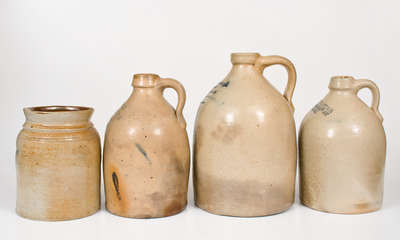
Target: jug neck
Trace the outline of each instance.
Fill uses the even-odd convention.
[[[160,88],[157,87],[158,81],[159,83],[160,77],[156,74],[144,73],[142,74],[136,74],[133,76],[132,85],[134,87],[133,92],[131,96],[136,95],[149,94],[153,94],[156,92],[160,92],[161,94]]]
[[[135,88],[152,88],[156,87],[157,83],[160,79],[160,77],[156,74],[144,73],[142,74],[136,74],[133,76],[132,85]]]
[[[232,53],[231,56],[231,62],[233,66],[233,68],[237,69],[240,68],[240,69],[253,68],[256,61],[260,56],[260,54],[256,53]]]
[[[330,93],[334,94],[345,95],[356,95],[357,91],[357,89],[355,85],[355,81],[356,81],[353,77],[349,76],[335,76],[331,78],[329,85]]]
[[[255,65],[256,60],[260,57],[260,54],[256,53],[232,53],[231,56],[231,61],[232,65],[231,74],[248,74],[257,72]]]

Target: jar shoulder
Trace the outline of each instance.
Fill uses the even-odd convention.
[[[23,128],[19,133],[17,137],[17,141],[57,141],[86,141],[84,140],[100,142],[100,137],[98,131],[93,127],[89,127],[85,129],[65,130],[59,131],[61,130],[35,130]]]

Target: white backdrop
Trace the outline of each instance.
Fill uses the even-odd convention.
[[[227,1],[154,1],[93,1],[71,0],[66,1],[40,0],[34,1],[0,0],[0,100],[2,130],[0,140],[0,239],[130,239],[134,238],[221,239],[265,238],[330,239],[400,239],[400,162],[398,94],[400,85],[397,71],[400,53],[400,1],[357,0],[329,1]],[[131,91],[131,78],[134,73],[153,72],[163,77],[174,77],[186,87],[187,102],[184,114],[188,123],[187,128],[191,141],[195,116],[200,102],[210,89],[225,77],[230,69],[230,52],[253,51],[266,55],[278,54],[289,58],[297,67],[298,79],[294,95],[295,117],[298,128],[303,117],[328,91],[328,83],[331,75],[351,75],[357,78],[368,78],[376,82],[381,91],[381,108],[388,140],[384,205],[381,211],[369,214],[350,216],[321,213],[296,204],[286,212],[274,216],[257,218],[238,218],[215,216],[193,206],[192,186],[190,186],[188,209],[178,215],[162,219],[138,220],[115,217],[104,210],[88,218],[65,222],[50,223],[27,220],[15,215],[15,139],[24,121],[22,107],[41,105],[79,105],[95,107],[93,122],[103,138],[106,124],[112,115],[128,97]],[[277,66],[266,70],[265,75],[279,90],[284,88],[287,78],[284,68]],[[165,96],[174,104],[177,97],[170,89]],[[359,96],[370,103],[370,93],[364,89]]]

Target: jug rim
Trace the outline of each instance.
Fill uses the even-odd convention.
[[[343,90],[348,89],[353,89],[354,87],[354,81],[355,81],[354,77],[347,75],[337,75],[331,77],[329,85],[329,89],[339,89]]]
[[[256,52],[234,52],[236,53],[231,53],[231,60],[232,64],[255,64],[256,60],[260,57],[260,54]]]
[[[160,79],[160,76],[156,74],[152,73],[140,73],[138,74],[134,74],[132,82],[132,86],[135,87],[143,88],[154,87],[156,86],[156,81]]]

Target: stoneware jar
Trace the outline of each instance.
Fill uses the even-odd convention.
[[[16,161],[17,173],[17,198],[16,211],[21,216],[32,219],[52,221],[74,219],[89,216],[100,209],[100,166],[101,158],[100,139],[98,134],[89,120],[93,112],[93,108],[69,106],[44,106],[24,109],[26,121],[17,139]]]
[[[129,98],[113,116],[107,126],[104,151],[104,174],[106,201],[106,209],[114,214],[126,217],[141,218],[163,217],[175,214],[181,211],[185,208],[187,201],[188,178],[190,165],[190,153],[185,121],[183,117],[182,112],[185,102],[185,91],[182,85],[175,80],[162,78],[154,74],[135,74],[133,80],[134,90]],[[176,110],[163,98],[163,91],[167,88],[172,88],[178,93],[178,102]]]
[[[268,215],[281,212],[289,208],[294,200],[294,193],[296,169],[296,135],[293,111],[292,97],[296,81],[296,74],[294,66],[288,59],[278,56],[261,56],[257,53],[233,53],[231,56],[232,68],[226,78],[210,91],[201,104],[196,119],[194,139],[194,177],[195,199],[196,205],[205,210],[215,214],[247,217]],[[284,65],[288,72],[288,84],[283,95],[274,88],[262,75],[265,68],[276,64]]]
[[[308,207],[325,212],[351,214],[371,212],[379,209],[382,203],[384,170],[386,150],[386,138],[382,123],[383,119],[378,109],[379,101],[379,91],[376,85],[370,80],[357,80],[348,76],[336,76],[331,79],[329,86],[330,91],[305,117],[302,123],[299,136],[300,164],[300,188],[301,202]],[[372,105],[370,108],[356,96],[361,88],[369,88],[372,93]]]

